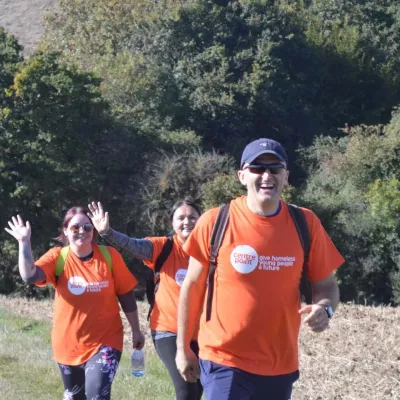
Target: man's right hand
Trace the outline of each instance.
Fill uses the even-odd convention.
[[[101,203],[99,201],[96,205],[96,202],[92,202],[92,203],[87,205],[91,213],[88,213],[89,218],[91,219],[93,224],[95,228],[98,232],[100,234],[106,234],[109,230],[110,229],[109,224],[109,219],[108,212],[104,212],[103,208]]]
[[[178,350],[175,361],[176,361],[177,368],[179,372],[185,381],[195,383],[200,376],[199,363],[198,359],[191,349],[187,352]]]

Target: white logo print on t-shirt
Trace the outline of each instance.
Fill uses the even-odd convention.
[[[246,274],[251,272],[257,267],[258,261],[258,255],[256,251],[251,247],[247,245],[240,245],[233,249],[230,258],[231,263],[235,270],[241,273]]]
[[[175,280],[177,284],[181,287],[183,283],[187,273],[187,270],[185,269],[180,269],[176,272],[175,276]]]
[[[231,263],[235,270],[241,273],[246,274],[250,273],[258,267],[259,270],[270,271],[279,271],[283,268],[293,267],[296,261],[296,257],[288,255],[287,256],[267,255],[259,255],[253,248],[247,245],[241,245],[234,248],[231,254],[230,259]]]
[[[109,281],[107,280],[99,282],[87,282],[84,278],[77,276],[73,276],[69,278],[68,284],[68,288],[71,293],[75,295],[82,295],[86,291],[92,293],[100,292],[104,289],[109,288]]]
[[[68,288],[71,293],[75,295],[80,295],[84,293],[86,289],[87,285],[87,282],[81,277],[77,276],[73,276],[69,278],[68,284]]]

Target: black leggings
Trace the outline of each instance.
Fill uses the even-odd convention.
[[[121,352],[109,346],[102,346],[98,352],[83,364],[76,366],[71,366],[58,363],[60,369],[65,390],[63,396],[63,400],[109,400],[111,393],[111,386],[117,370],[121,356]]]
[[[176,336],[172,336],[154,340],[155,349],[159,357],[166,367],[173,382],[176,394],[176,400],[200,400],[202,395],[203,389],[199,379],[196,383],[186,382],[178,372],[175,360],[177,350],[176,343]],[[198,352],[199,350],[197,342],[192,341],[190,345],[193,352],[198,356]]]

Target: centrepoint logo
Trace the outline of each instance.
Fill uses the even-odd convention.
[[[246,274],[251,272],[257,267],[258,263],[258,255],[256,251],[251,247],[247,245],[242,245],[236,247],[232,252],[230,257],[231,263],[235,270],[241,273]]]
[[[87,282],[81,277],[77,276],[73,276],[72,278],[71,276],[68,282],[68,288],[71,293],[75,295],[80,295],[84,293],[87,287]]]
[[[183,283],[187,273],[187,270],[185,269],[180,269],[176,272],[175,277],[176,283],[181,287]]]

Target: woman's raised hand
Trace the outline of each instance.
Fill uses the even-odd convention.
[[[93,202],[87,205],[90,211],[88,215],[97,231],[101,234],[106,234],[110,228],[109,225],[109,219],[108,212],[104,212],[102,205],[100,202]]]
[[[8,224],[10,228],[5,228],[5,230],[17,240],[20,242],[27,241],[30,239],[31,233],[31,227],[29,221],[27,221],[25,225],[20,215],[17,215],[12,217],[12,221],[8,221]]]

